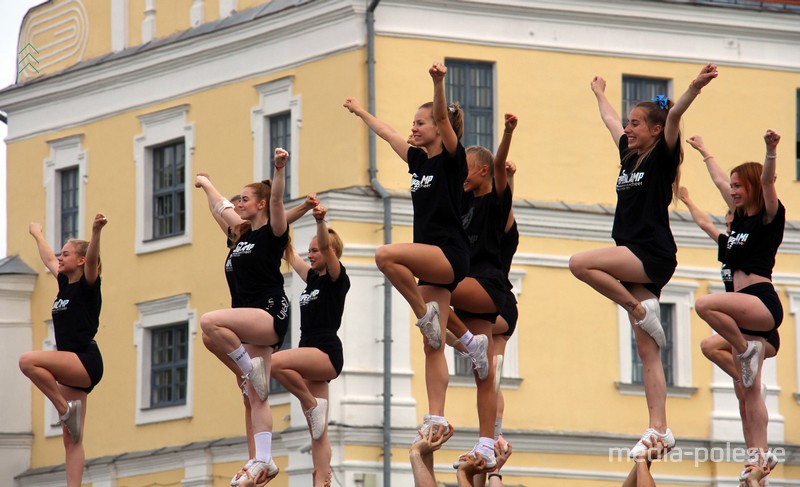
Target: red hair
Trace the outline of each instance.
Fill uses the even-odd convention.
[[[761,177],[763,169],[763,164],[756,162],[746,162],[735,167],[731,170],[730,175],[737,174],[742,185],[748,191],[749,199],[748,204],[756,203],[758,207],[758,212],[764,211],[765,203],[761,181]],[[737,214],[742,215],[746,210],[744,208],[736,210]]]

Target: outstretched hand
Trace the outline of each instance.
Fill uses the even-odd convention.
[[[640,453],[637,457],[647,460],[649,462],[654,460],[663,458],[671,449],[671,448],[667,446],[663,439],[659,438],[652,434],[649,439],[643,439],[642,442],[648,449]]]
[[[504,124],[505,128],[505,132],[509,133],[513,133],[517,125],[518,121],[517,117],[514,115],[506,112],[505,116],[505,120]]]
[[[434,82],[442,81],[446,75],[447,69],[445,65],[439,62],[435,62],[429,69],[429,73]]]
[[[418,451],[422,455],[428,455],[440,449],[443,444],[453,435],[454,431],[453,427],[449,423],[446,429],[444,425],[438,425],[430,428],[426,436],[421,428],[418,431],[422,439],[413,444],[411,448]]]
[[[687,188],[683,186],[680,186],[679,189],[678,194],[679,198],[682,202],[686,203],[686,201],[690,199],[689,192]]]
[[[358,100],[354,98],[346,98],[343,104],[344,107],[348,109],[350,113],[355,113],[362,110],[362,108]]]
[[[507,160],[505,165],[507,178],[513,178],[517,170],[517,166],[516,165],[513,161],[509,160]]]
[[[494,448],[496,460],[496,465],[495,470],[498,471],[502,468],[512,454],[512,445],[505,441],[501,435],[495,443]]]
[[[487,472],[486,467],[486,461],[477,453],[470,452],[460,456],[459,459],[464,461],[458,466],[458,470],[464,472],[468,477]]]
[[[592,80],[590,84],[592,91],[596,94],[603,94],[605,90],[606,86],[606,81],[600,76],[595,76]]]
[[[699,135],[694,135],[694,136],[687,138],[686,141],[690,146],[699,151],[701,151],[705,148],[703,138]]]
[[[320,220],[324,220],[327,213],[327,208],[323,205],[319,204],[312,209],[312,214],[315,220],[320,221]]]
[[[697,77],[691,83],[693,87],[699,90],[709,84],[712,80],[718,76],[718,70],[716,64],[710,63],[703,67]]]
[[[29,232],[33,237],[39,236],[43,234],[43,228],[41,224],[36,222],[31,222],[29,225]]]
[[[92,227],[92,230],[96,232],[97,231],[101,230],[108,222],[108,221],[104,214],[100,213],[97,213],[94,219]]]
[[[780,134],[779,134],[771,129],[768,129],[764,136],[764,140],[766,144],[767,150],[771,151],[774,153],[781,138]]]
[[[319,204],[319,200],[316,194],[317,193],[309,193],[306,197],[304,204],[307,208],[312,209],[318,205]]]
[[[206,186],[211,184],[210,180],[207,173],[201,173],[203,172],[196,174],[195,182],[194,184],[196,188],[202,188]]]
[[[282,168],[286,165],[289,155],[285,149],[281,148],[276,148],[274,155],[274,164],[276,168]]]

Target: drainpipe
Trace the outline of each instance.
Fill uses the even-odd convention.
[[[391,370],[392,322],[391,318],[392,286],[388,279],[384,276],[384,324],[383,347],[384,352],[383,373],[383,487],[391,487]],[[384,210],[383,215],[384,244],[392,243],[391,228],[391,198],[389,194],[379,181],[377,175],[376,136],[374,132],[369,130],[369,175],[372,188],[376,191],[383,201]],[[375,99],[375,74],[374,70],[375,56],[374,12],[381,0],[371,0],[366,12],[367,42],[368,94],[368,111],[372,114],[376,114]]]
[[[7,120],[7,116],[5,113],[1,112],[0,113],[0,122],[1,122],[7,125],[8,124]]]

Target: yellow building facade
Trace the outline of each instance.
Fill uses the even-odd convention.
[[[85,485],[100,487],[169,485],[224,486],[247,457],[241,397],[231,374],[201,345],[199,319],[203,313],[230,305],[222,271],[226,248],[202,193],[193,187],[193,174],[206,171],[223,194],[237,194],[244,184],[269,177],[271,148],[283,144],[290,152],[287,207],[315,191],[330,209],[329,222],[345,240],[344,261],[352,280],[341,331],[345,357],[343,374],[331,383],[330,428],[335,486],[384,486],[384,440],[392,446],[388,471],[393,485],[413,485],[406,451],[427,408],[421,340],[405,301],[395,291],[386,317],[382,276],[372,259],[388,224],[393,242],[412,241],[408,168],[378,139],[372,175],[368,129],[341,105],[351,95],[366,105],[374,88],[376,115],[402,132],[409,129],[416,108],[433,97],[428,68],[436,59],[448,64],[448,91],[466,108],[467,142],[495,147],[502,130],[503,112],[515,113],[520,120],[509,157],[518,164],[513,207],[522,237],[510,275],[518,296],[520,321],[507,353],[502,377],[506,400],[503,428],[515,451],[502,473],[507,486],[607,486],[620,485],[633,463],[617,457],[618,448],[630,448],[647,425],[647,410],[632,351],[630,326],[619,308],[574,278],[567,267],[571,254],[611,244],[618,156],[600,119],[588,82],[597,74],[608,80],[607,95],[618,111],[652,88],[677,98],[708,60],[718,64],[720,73],[683,117],[683,136],[701,134],[724,168],[764,157],[763,132],[772,127],[784,136],[778,150],[778,189],[788,220],[773,279],[784,307],[780,354],[765,363],[771,446],[784,452],[770,485],[800,485],[800,217],[798,117],[794,107],[800,98],[800,12],[783,5],[758,9],[667,1],[559,1],[167,0],[52,0],[30,10],[21,26],[19,48],[36,47],[38,64],[22,69],[17,83],[0,92],[0,109],[8,114],[8,261],[0,261],[0,302],[15,303],[3,343],[4,380],[21,399],[9,418],[0,420],[0,446],[10,453],[2,468],[18,486],[63,486],[63,447],[52,406],[15,368],[20,352],[54,347],[49,311],[57,287],[42,265],[26,226],[39,220],[54,249],[69,235],[88,236],[94,214],[102,211],[109,219],[102,243],[104,305],[97,340],[105,359],[106,375],[88,400]],[[696,297],[721,290],[715,247],[680,205],[670,215],[680,264],[662,296],[670,332],[667,414],[680,450],[652,468],[658,485],[734,486],[742,462],[731,457],[744,449],[732,381],[703,357],[698,343],[713,332],[693,311]],[[271,486],[310,486],[311,462],[305,419],[296,400],[281,392],[272,394],[275,459],[282,471]],[[450,463],[473,446],[477,433],[474,386],[448,350],[451,375],[446,415],[458,432],[436,456],[436,476],[445,485],[456,484]],[[685,143],[681,180],[699,206],[718,216],[724,208],[699,156]],[[166,336],[178,342],[169,391],[159,386],[155,355]],[[384,319],[391,325],[391,430],[384,433]],[[315,229],[308,216],[293,225],[293,244],[302,254]],[[287,296],[298,297],[304,284],[286,270]],[[292,343],[299,340],[299,308],[293,299]],[[369,75],[371,45],[374,49],[374,78]]]

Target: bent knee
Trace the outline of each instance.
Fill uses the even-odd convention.
[[[201,316],[200,321],[200,327],[202,331],[203,335],[203,341],[207,348],[210,348],[206,341],[210,344],[214,341],[207,335],[209,335],[214,332],[218,324],[213,318],[213,314],[209,313],[206,313]]]
[[[18,361],[19,367],[22,372],[26,375],[35,368],[35,352],[24,352],[20,357]]]
[[[386,266],[387,266],[393,261],[392,257],[392,253],[388,245],[382,245],[376,250],[375,255],[375,261],[377,266],[380,270],[384,270]]]
[[[719,347],[715,345],[714,341],[710,337],[702,340],[700,344],[700,349],[704,356],[710,359],[714,356],[715,352],[719,351]]]
[[[569,262],[569,268],[573,275],[577,278],[582,280],[586,273],[588,269],[588,264],[585,258],[580,254],[575,254],[570,257]]]
[[[705,295],[697,298],[695,305],[695,309],[698,315],[702,318],[708,315],[713,309],[713,300],[709,298],[712,295]]]

